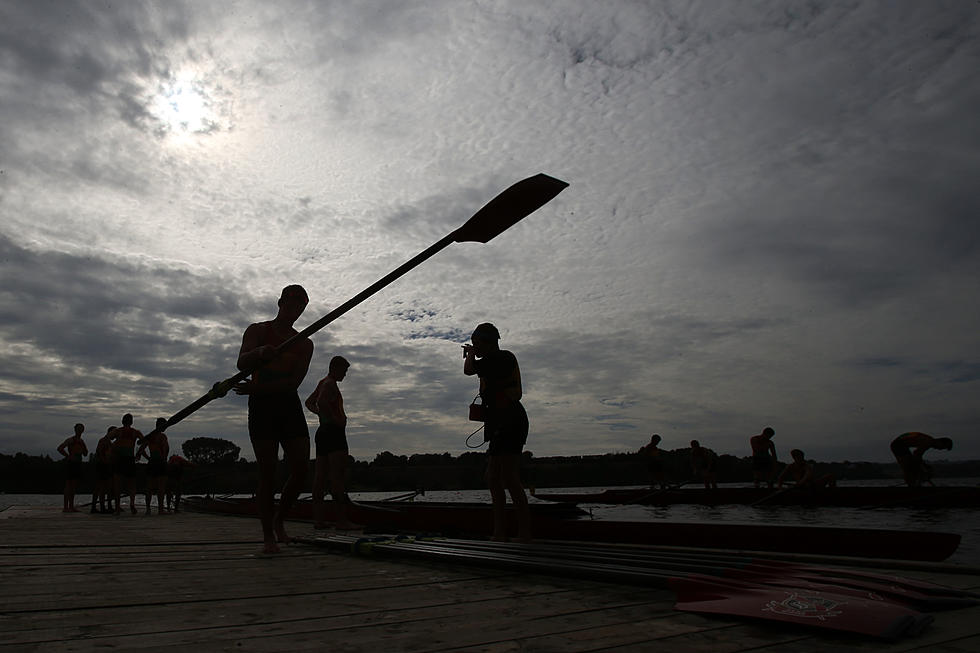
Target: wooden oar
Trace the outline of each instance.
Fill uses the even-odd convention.
[[[473,242],[486,243],[551,200],[566,187],[567,183],[544,174],[539,174],[516,183],[503,191],[477,212],[464,224],[341,305],[276,347],[275,355],[279,355],[291,346],[313,334],[389,284],[454,242]],[[257,367],[239,373],[229,378],[214,384],[210,391],[179,411],[168,419],[167,426],[173,426],[211,401],[224,396],[238,383],[248,377]]]
[[[442,550],[406,541],[331,536],[311,538],[293,538],[299,542],[365,554],[397,555],[539,573],[551,573],[597,580],[626,582],[673,589],[678,595],[677,609],[766,619],[891,639],[917,634],[932,621],[932,617],[899,604],[803,588],[797,590],[688,573],[681,576],[607,564],[574,564],[567,561],[533,560],[525,556],[461,550]]]

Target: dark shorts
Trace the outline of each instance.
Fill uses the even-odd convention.
[[[316,457],[326,456],[330,453],[337,452],[342,452],[349,455],[349,449],[345,432],[345,427],[332,424],[321,424],[318,428],[315,434]]]
[[[890,450],[897,459],[901,459],[912,455],[911,448],[900,439],[897,439],[890,444]]]
[[[70,461],[66,461],[66,479],[70,481],[82,479],[82,463],[79,461]]]
[[[136,474],[136,462],[134,457],[121,457],[116,459],[113,465],[114,474],[127,478],[135,478]]]
[[[773,459],[767,453],[762,455],[753,455],[752,460],[752,469],[756,472],[770,472],[773,466]]]
[[[111,479],[113,474],[113,468],[111,463],[101,462],[96,462],[96,475],[97,479],[103,481]]]
[[[659,473],[663,471],[663,466],[662,461],[658,458],[650,458],[647,462],[647,469],[649,473],[654,474]]]
[[[296,392],[262,395],[249,395],[248,404],[248,425],[250,440],[273,440],[280,443],[299,437],[309,438],[309,432],[301,400]]]
[[[150,477],[158,477],[167,475],[167,466],[165,461],[161,460],[155,460],[151,458],[147,465],[147,475]]]
[[[506,455],[521,454],[529,433],[529,421],[525,410],[520,402],[515,402],[502,411],[491,409],[486,411],[485,432],[485,440],[489,441],[488,454],[493,455]]]

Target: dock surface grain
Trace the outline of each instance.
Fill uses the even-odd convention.
[[[294,544],[275,556],[261,556],[258,521],[252,519],[185,513],[164,516],[64,514],[58,509],[14,506],[0,513],[0,651],[171,651],[178,645],[205,651],[418,651],[567,652],[612,651],[798,652],[824,650],[974,652],[980,650],[980,607],[936,613],[936,622],[921,635],[892,643],[792,626],[675,611],[672,591],[473,567],[357,557]],[[899,573],[962,588],[980,589],[980,576],[906,571]],[[290,523],[295,534],[312,532],[308,524]]]

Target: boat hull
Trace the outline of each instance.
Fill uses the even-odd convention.
[[[960,535],[950,533],[826,527],[755,524],[654,521],[645,522],[578,519],[573,517],[575,508],[573,504],[532,504],[532,529],[535,539],[712,548],[890,559],[941,561],[949,557],[959,545]],[[480,504],[423,502],[402,504],[376,502],[352,504],[349,518],[366,526],[365,532],[386,533],[431,533],[449,536],[486,537],[492,533],[492,512],[490,504]],[[185,499],[188,509],[255,517],[255,499],[219,499],[193,497]],[[299,502],[289,517],[295,519],[311,519],[311,506],[306,502]],[[509,532],[516,533],[516,517],[509,506],[506,512]],[[334,502],[326,502],[326,520],[336,517]]]
[[[690,488],[655,490],[647,488],[612,489],[597,493],[535,493],[535,497],[542,500],[564,502],[606,504],[668,505],[679,504],[721,505],[795,505],[845,507],[905,507],[980,508],[980,488],[967,486],[959,487],[878,487],[857,486],[853,487],[820,488],[811,490],[797,489],[775,490],[749,487],[716,489]]]

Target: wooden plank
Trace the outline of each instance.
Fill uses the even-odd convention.
[[[806,651],[848,648],[871,651],[910,650],[927,643],[931,650],[960,651],[980,638],[980,614],[964,611],[937,614],[937,624],[920,637],[901,642],[900,646],[780,625],[674,612],[672,592],[464,566],[353,557],[295,545],[279,556],[256,556],[260,544],[257,520],[191,514],[146,518],[22,511],[20,516],[0,518],[0,582],[6,590],[0,598],[0,651],[69,651],[108,648],[171,652],[176,645],[207,650],[265,651],[338,649],[345,651],[609,651]],[[980,577],[959,575],[960,586],[976,587]],[[309,524],[288,524],[296,533],[309,532]]]

